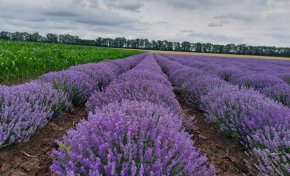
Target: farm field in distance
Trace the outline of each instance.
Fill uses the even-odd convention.
[[[109,175],[113,172],[129,175],[136,173],[161,173],[165,175],[172,173],[183,173],[187,175],[237,175],[287,175],[290,167],[288,157],[289,153],[290,85],[290,62],[285,60],[251,59],[234,58],[152,53],[147,52],[120,59],[77,65],[58,72],[48,72],[31,82],[9,87],[0,85],[0,122],[1,126],[0,151],[0,174],[15,173],[19,175],[66,175],[77,174],[88,175],[92,173]],[[174,169],[169,165],[173,160],[177,160]],[[108,165],[107,162],[114,162],[115,166]],[[154,168],[160,161],[162,166]],[[125,164],[131,168],[121,167]],[[117,159],[124,156],[124,160]]]
[[[64,69],[74,65],[96,62],[107,59],[111,59],[122,58],[135,54],[142,53],[142,51],[129,51],[117,49],[86,46],[71,45],[55,44],[44,43],[24,42],[8,41],[0,40],[0,84],[12,84],[17,83],[36,78],[36,77],[41,75],[50,71],[56,71]]]
[[[221,57],[236,58],[240,58],[257,59],[262,59],[279,60],[283,60],[290,61],[290,57],[286,57],[268,56],[259,56],[247,55],[229,54],[225,54],[205,53],[193,52],[189,52],[171,51],[167,51],[155,50],[151,50],[133,49],[124,49],[127,50],[134,50],[146,52],[162,54],[169,54],[184,55],[201,56]]]

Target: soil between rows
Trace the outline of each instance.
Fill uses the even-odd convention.
[[[72,111],[61,116],[53,119],[43,128],[33,135],[29,142],[22,144],[13,145],[0,150],[0,176],[45,176],[52,175],[49,168],[52,161],[50,154],[55,145],[55,140],[60,139],[65,134],[68,129],[72,128],[82,119],[86,117],[85,107],[80,107],[72,110]],[[215,128],[214,124],[207,122],[205,117],[202,112],[195,111],[188,107],[183,99],[177,95],[177,97],[185,113],[185,119],[189,122],[187,126],[187,131],[193,134],[193,138],[195,141],[195,146],[202,151],[201,152],[207,156],[211,164],[215,166],[218,175],[224,176],[249,175],[257,175],[256,171],[251,166],[255,159],[246,154],[246,149],[239,145],[234,143],[231,139],[227,137]]]
[[[210,163],[214,165],[216,170],[217,174],[221,176],[237,176],[242,175],[253,176],[258,174],[257,170],[252,166],[255,162],[255,158],[248,155],[246,148],[237,143],[234,143],[232,139],[226,136],[215,127],[214,123],[207,121],[205,115],[201,112],[197,110],[192,109],[186,104],[184,99],[176,92],[177,98],[183,109],[185,116],[186,126],[186,130],[193,135],[193,139],[195,142],[195,146],[204,154],[208,157]]]
[[[50,156],[51,151],[55,146],[55,140],[59,139],[65,134],[67,130],[73,127],[82,119],[86,117],[85,107],[74,108],[71,112],[62,115],[53,119],[43,128],[36,132],[27,143],[13,145],[0,150],[0,176],[45,176],[52,175],[49,168],[51,164],[52,160]]]

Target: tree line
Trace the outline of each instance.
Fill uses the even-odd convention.
[[[10,32],[2,31],[0,34],[0,39],[5,40],[18,41],[22,41],[41,42],[48,43],[67,44],[78,45],[95,46],[102,47],[125,48],[151,50],[177,51],[186,52],[216,53],[225,54],[257,55],[266,56],[271,56],[290,57],[290,48],[286,47],[264,46],[251,46],[243,44],[229,44],[225,45],[206,43],[192,43],[187,41],[181,42],[175,42],[164,40],[154,40],[150,41],[147,39],[126,39],[125,37],[109,38],[105,38],[99,37],[94,40],[81,39],[77,36],[73,36],[68,34],[62,34],[60,35],[49,33],[43,36],[38,33],[16,32]]]

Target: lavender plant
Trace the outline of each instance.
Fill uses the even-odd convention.
[[[107,88],[105,92],[96,92],[91,96],[86,104],[87,112],[94,112],[96,107],[101,107],[109,103],[116,101],[120,102],[124,99],[143,101],[147,100],[153,103],[160,104],[164,105],[166,107],[170,107],[173,111],[177,112],[181,112],[181,109],[170,87],[164,85],[156,82],[140,80],[136,80],[133,82],[129,81],[122,83],[111,85]]]
[[[45,82],[50,82],[55,89],[61,90],[66,93],[69,99],[73,104],[73,105],[78,106],[85,103],[89,97],[94,91],[99,90],[103,90],[109,83],[113,79],[120,74],[136,64],[146,55],[142,54],[140,55],[134,56],[126,58],[123,60],[118,60],[102,62],[97,64],[89,64],[73,67],[68,70],[58,72],[54,72],[48,73],[40,77],[38,81]]]
[[[54,159],[51,169],[57,175],[155,175],[215,175],[214,168],[207,164],[207,158],[199,153],[197,149],[193,147],[193,143],[189,134],[180,129],[181,123],[176,116],[170,113],[170,110],[148,102],[124,101],[125,102],[114,104],[110,104],[89,117],[88,121],[84,121],[77,125],[76,130],[70,130],[62,140],[58,142],[59,148],[51,152]]]
[[[171,84],[166,76],[159,73],[160,74],[152,74],[151,69],[150,71],[146,70],[140,70],[136,68],[135,69],[127,72],[123,74],[113,81],[112,84],[123,83],[123,82],[139,80],[142,81],[140,80],[154,81],[163,84],[168,85],[166,86],[171,87]]]
[[[55,116],[61,112],[66,110],[71,107],[71,105],[63,93],[53,89],[51,87],[49,84],[41,84],[33,82],[17,86],[7,87],[0,87],[0,148],[14,143],[21,142],[27,142],[32,134],[38,129],[43,127],[51,117]]]
[[[67,70],[65,71],[48,73],[40,77],[39,80],[43,82],[48,82],[52,84],[54,88],[62,91],[66,93],[69,99],[73,104],[75,106],[77,106],[86,102],[92,92],[96,89],[96,85],[93,80],[89,78],[86,74],[78,71]]]
[[[199,76],[193,79],[188,79],[186,82],[184,87],[181,92],[182,92],[182,96],[184,96],[188,104],[192,107],[196,109],[199,109],[201,105],[202,104],[201,99],[202,96],[207,94],[210,91],[216,88],[221,87],[228,85],[228,83],[216,77],[212,76],[205,75],[203,76]]]

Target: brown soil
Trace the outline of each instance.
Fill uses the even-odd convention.
[[[63,136],[67,130],[73,127],[82,119],[86,116],[85,107],[75,109],[71,112],[59,117],[53,119],[43,128],[33,135],[29,142],[22,144],[13,145],[0,150],[0,176],[47,176],[52,175],[49,168],[51,164],[52,160],[50,156],[50,153],[55,146],[55,141]],[[246,149],[240,145],[235,143],[215,128],[214,124],[206,121],[206,117],[201,112],[195,111],[188,107],[182,98],[178,95],[178,99],[183,107],[186,119],[189,125],[187,127],[188,132],[192,133],[195,141],[195,146],[203,153],[207,156],[209,160],[215,167],[218,175],[225,176],[248,175],[257,175],[257,172],[252,168],[252,164],[256,160],[246,154]]]
[[[72,111],[59,117],[52,119],[47,125],[32,136],[29,142],[22,144],[13,145],[0,150],[0,176],[45,176],[52,175],[49,168],[51,164],[52,160],[50,156],[50,153],[55,146],[55,141],[65,135],[66,131],[71,128],[83,118],[86,117],[85,107],[81,107],[72,110]]]
[[[238,143],[234,143],[233,140],[222,133],[217,129],[213,123],[207,121],[205,115],[201,112],[188,107],[183,99],[177,94],[177,99],[178,99],[184,111],[187,125],[186,126],[187,131],[192,134],[195,141],[195,147],[201,150],[201,152],[207,156],[211,164],[215,166],[217,174],[221,176],[227,176],[250,175],[257,175],[257,171],[254,169],[253,164],[256,160],[250,156],[246,154],[246,149]]]

